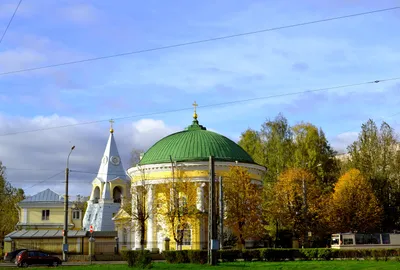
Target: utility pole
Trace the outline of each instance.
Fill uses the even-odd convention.
[[[219,199],[220,217],[220,247],[221,251],[223,249],[224,239],[223,227],[224,225],[224,210],[223,191],[223,182],[222,184],[223,179],[221,175],[219,178]]]
[[[209,186],[209,210],[208,225],[209,229],[208,234],[208,261],[210,265],[217,265],[217,255],[216,251],[219,245],[216,243],[218,242],[216,216],[216,212],[215,189],[215,174],[214,157],[210,155],[209,162],[209,177],[210,181]]]
[[[69,198],[68,194],[69,168],[69,158],[71,154],[75,147],[76,146],[72,146],[67,158],[67,161],[65,173],[65,189],[64,208],[64,222],[63,241],[63,254],[62,252],[63,257],[63,261],[66,262],[67,261],[68,245],[68,204]]]

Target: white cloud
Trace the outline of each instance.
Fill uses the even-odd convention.
[[[101,11],[94,7],[94,6],[87,4],[77,4],[75,5],[69,5],[63,8],[62,8],[61,12],[64,18],[74,23],[81,24],[91,24],[99,21],[100,19]]]
[[[70,194],[75,195],[79,194],[84,195],[90,194],[92,181],[96,175],[109,134],[108,123],[76,126],[3,136],[6,133],[50,128],[56,126],[73,125],[81,121],[70,117],[56,115],[38,116],[33,118],[11,117],[4,115],[0,115],[0,130],[6,131],[0,135],[0,159],[7,168],[7,178],[14,186],[24,188],[26,193],[32,195],[49,187],[60,194],[64,193],[64,171],[69,150],[72,145],[76,146],[70,158]],[[146,119],[131,123],[116,123],[114,127],[114,134],[120,155],[125,168],[128,169],[131,149],[146,149],[158,140],[176,130],[178,128],[169,127],[162,120]],[[52,179],[45,180],[56,173],[61,173]],[[73,172],[77,171],[88,172],[84,173]]]
[[[176,127],[170,127],[166,126],[162,120],[146,119],[142,119],[132,124],[134,129],[133,136],[134,144],[142,147],[143,150],[148,148],[161,138],[171,134],[178,131],[183,129]]]
[[[332,147],[337,151],[341,153],[347,152],[347,147],[355,141],[357,140],[358,136],[358,132],[345,132],[340,134],[339,134],[332,139],[331,142]]]

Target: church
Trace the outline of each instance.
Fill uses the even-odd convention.
[[[143,154],[138,164],[127,170],[131,184],[130,196],[132,200],[132,213],[127,213],[122,209],[112,218],[119,236],[122,240],[121,247],[128,249],[138,249],[145,245],[146,250],[161,251],[165,248],[165,239],[170,239],[170,249],[178,249],[175,232],[171,230],[175,227],[169,226],[167,218],[162,216],[162,211],[151,211],[144,213],[147,217],[141,221],[145,222],[144,243],[142,243],[138,216],[137,200],[135,200],[138,189],[146,189],[145,199],[146,209],[154,209],[159,210],[166,207],[166,201],[159,199],[166,196],[165,186],[172,181],[178,181],[178,175],[184,175],[186,180],[192,184],[196,192],[190,194],[180,191],[178,197],[192,196],[196,198],[195,208],[199,214],[194,218],[186,219],[187,226],[182,227],[183,233],[183,240],[180,244],[183,249],[207,249],[208,220],[207,215],[209,172],[209,157],[213,155],[215,162],[215,172],[217,177],[226,175],[231,166],[239,166],[247,169],[252,180],[261,182],[266,172],[266,168],[255,163],[248,153],[237,144],[225,136],[210,131],[204,126],[199,123],[196,108],[198,104],[194,103],[194,113],[192,123],[184,130],[165,137],[158,141]],[[112,187],[119,187],[124,193],[122,174],[110,182],[110,186],[113,193]],[[93,194],[102,194],[93,192],[91,199],[97,198]],[[111,183],[118,180],[121,185]],[[187,203],[187,198],[183,198],[183,203]],[[88,216],[94,214],[88,212]],[[108,154],[108,149],[104,155]],[[103,185],[108,185],[105,181]],[[104,189],[100,189],[104,194]]]

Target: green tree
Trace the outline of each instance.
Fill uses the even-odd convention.
[[[256,163],[261,164],[264,162],[263,151],[260,137],[259,132],[256,131],[251,129],[247,129],[246,131],[242,133],[240,139],[238,143],[253,159]]]
[[[385,122],[382,123],[379,129],[374,121],[370,119],[363,124],[357,140],[348,147],[348,152],[350,156],[349,164],[354,168],[358,169],[366,178],[369,181],[376,196],[382,205],[384,210],[384,215],[382,225],[382,230],[388,231],[400,227],[400,187],[399,183],[400,177],[400,173],[399,169],[400,163],[400,153],[398,150],[399,143],[396,135],[392,127]]]
[[[15,225],[18,223],[19,219],[18,212],[16,208],[17,203],[24,199],[24,190],[15,188],[6,180],[6,169],[0,161],[0,241],[2,241],[7,234],[11,232],[15,229]]]
[[[265,179],[266,183],[273,183],[277,181],[279,174],[288,168],[293,164],[293,152],[294,148],[293,139],[293,134],[290,126],[286,118],[281,113],[273,120],[267,120],[262,126],[260,134],[261,142],[262,146],[263,160],[262,164],[268,168]]]
[[[322,130],[309,123],[301,123],[296,125],[292,128],[294,136],[295,147],[294,154],[294,166],[300,168],[304,168],[311,172],[317,177],[317,181],[320,187],[324,191],[331,191],[340,173],[340,167],[338,162],[335,158],[336,152],[331,147]]]

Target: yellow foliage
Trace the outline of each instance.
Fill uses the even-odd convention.
[[[321,192],[313,175],[309,172],[307,170],[295,168],[291,168],[283,172],[279,177],[277,182],[271,189],[266,191],[266,201],[264,207],[266,216],[273,222],[277,222],[282,226],[293,231],[296,234],[303,236],[308,231],[312,231],[312,227],[316,227],[315,223],[318,218],[319,208],[321,197]],[[305,198],[307,205],[304,204]]]
[[[331,197],[330,202],[327,206],[327,218],[331,228],[337,232],[359,231],[360,232],[374,231],[380,223],[382,215],[382,209],[378,201],[373,192],[371,185],[363,176],[359,170],[355,169],[350,169],[339,179],[335,186],[334,191]]]
[[[184,230],[187,230],[194,225],[195,218],[200,214],[197,208],[197,188],[198,184],[186,177],[184,171],[178,171],[172,180],[167,180],[163,183],[157,186],[158,198],[158,204],[161,206],[158,210],[159,219],[164,219],[176,243],[180,246],[183,244]]]
[[[261,182],[253,183],[247,170],[247,169],[237,166],[231,166],[226,178],[223,181],[223,187],[226,215],[225,226],[231,229],[234,234],[238,237],[240,244],[244,244],[245,239],[258,237],[263,233],[262,216],[262,187]]]

